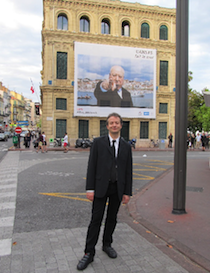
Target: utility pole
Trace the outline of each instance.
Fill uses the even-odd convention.
[[[188,0],[177,0],[176,7],[176,102],[175,125],[175,145],[174,168],[174,179],[173,202],[173,208],[172,213],[177,214],[182,214],[186,213],[185,209],[186,189],[186,166],[187,144],[187,125],[188,103],[188,9],[189,5]]]

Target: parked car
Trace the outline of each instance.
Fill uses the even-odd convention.
[[[5,133],[8,137],[9,138],[13,137],[12,136],[11,132],[10,131],[6,131]]]
[[[21,137],[25,137],[28,133],[30,131],[23,130],[25,131],[22,131],[20,135]]]
[[[1,132],[0,135],[0,140],[7,141],[8,141],[8,136],[3,132]]]

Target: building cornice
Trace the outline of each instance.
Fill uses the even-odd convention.
[[[55,4],[57,8],[58,7],[67,8],[79,6],[84,8],[85,9],[96,8],[104,10],[105,9],[109,9],[116,10],[120,12],[133,13],[145,13],[146,16],[152,15],[165,16],[176,17],[176,9],[173,9],[161,7],[157,6],[145,5],[138,3],[133,3],[123,2],[116,0],[102,0],[104,1],[98,0],[74,0],[76,1],[70,0],[43,0],[44,5],[46,6],[53,7],[51,6]]]
[[[76,32],[53,30],[43,30],[42,33],[44,37],[44,41],[42,42],[46,42],[49,44],[60,44],[64,45],[73,46],[74,45],[74,41],[81,42],[91,43],[108,44],[119,46],[123,45],[124,46],[133,47],[150,48],[159,49],[164,52],[169,52],[173,51],[175,55],[176,45],[168,41],[155,40],[149,39],[137,38],[121,36],[117,36],[100,34],[96,34],[81,32]]]

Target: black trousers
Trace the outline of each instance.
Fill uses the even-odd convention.
[[[104,214],[107,201],[108,199],[108,205],[103,236],[103,240],[102,242],[104,246],[111,246],[113,240],[112,236],[116,226],[117,222],[117,213],[118,213],[121,202],[119,199],[117,191],[117,183],[110,183],[106,196],[102,198],[98,198],[94,197],[92,208],[92,216],[90,224],[88,228],[87,236],[86,240],[85,253],[91,253],[94,257],[95,253],[95,247],[97,243],[100,231],[100,229]]]

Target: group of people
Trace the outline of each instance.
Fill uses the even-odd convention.
[[[42,153],[47,152],[47,146],[46,137],[44,132],[40,133],[42,132],[39,132],[39,136],[37,140],[38,142],[38,146],[36,151],[38,154],[38,152],[41,148],[41,151]]]
[[[196,149],[200,148],[201,145],[202,147],[202,151],[205,151],[207,147],[208,150],[209,148],[210,135],[206,133],[203,132],[201,135],[201,133],[197,133],[196,138],[194,134],[188,135],[188,148],[198,148]]]
[[[187,148],[190,149],[199,149],[201,145],[203,151],[205,151],[206,148],[209,148],[209,142],[210,136],[206,133],[203,132],[202,134],[198,132],[196,135],[196,137],[194,133],[189,133],[187,137]]]
[[[39,136],[37,140],[38,142],[38,146],[36,151],[38,154],[38,152],[41,148],[41,151],[42,153],[47,152],[47,145],[46,136],[44,132],[40,133],[42,132],[39,132]],[[64,151],[64,153],[67,153],[68,151],[68,136],[66,131],[63,141]]]

